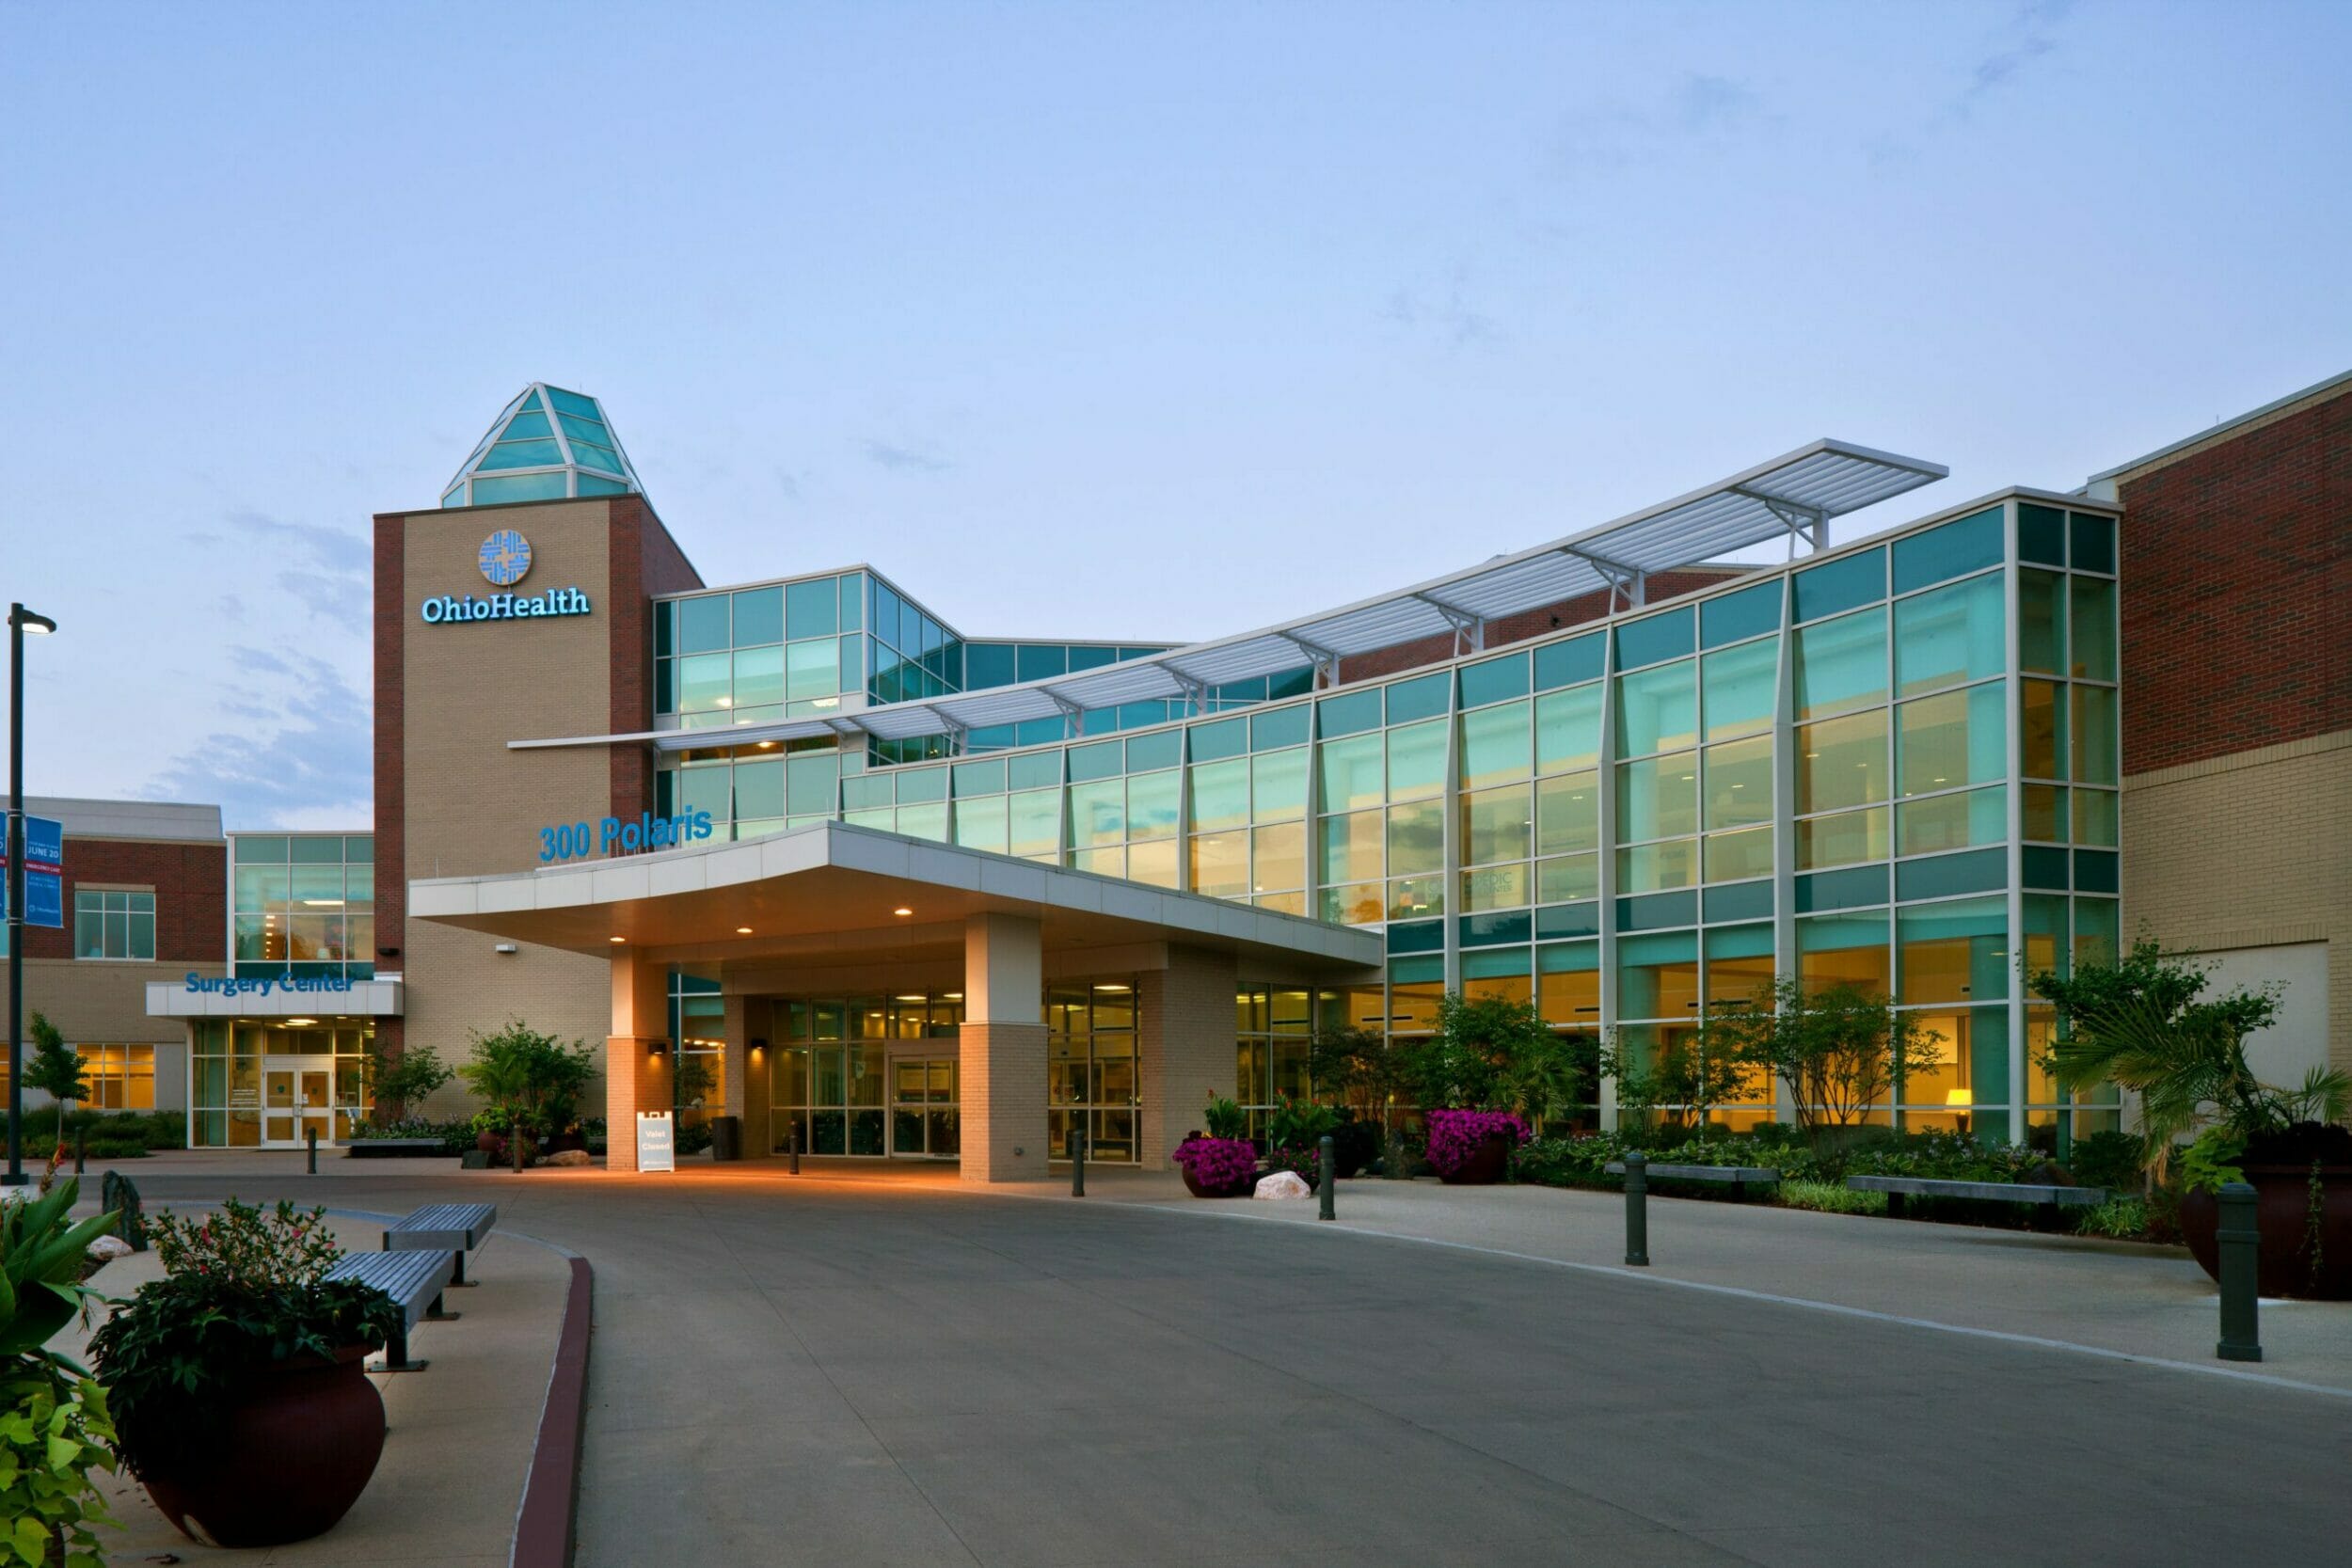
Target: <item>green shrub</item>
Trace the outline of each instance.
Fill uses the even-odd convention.
[[[2140,1188],[2144,1151],[2141,1138],[2119,1132],[2103,1132],[2075,1139],[2065,1164],[2077,1181],[2083,1185],[2103,1187],[2121,1192],[2132,1192]]]
[[[2074,1228],[2078,1233],[2124,1240],[2140,1240],[2148,1237],[2151,1231],[2149,1206],[2139,1197],[2117,1197],[2096,1207],[2080,1212],[2076,1216]]]
[[[1815,1180],[1784,1180],[1778,1190],[1778,1200],[1784,1207],[1833,1213],[1883,1215],[1886,1211],[1886,1194],[1857,1191],[1837,1182]]]
[[[693,1124],[678,1128],[675,1134],[675,1153],[681,1156],[696,1154],[706,1151],[712,1146],[714,1133],[707,1121],[698,1121]]]

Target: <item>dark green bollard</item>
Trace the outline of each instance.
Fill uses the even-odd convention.
[[[1629,1266],[1649,1266],[1650,1260],[1646,1249],[1646,1156],[1641,1150],[1630,1150],[1625,1156],[1626,1244],[1625,1263]]]
[[[2218,1250],[2220,1296],[2220,1338],[2216,1351],[2219,1359],[2260,1362],[2263,1358],[2258,1323],[2258,1260],[2260,1238],[2257,1216],[2257,1193],[2250,1183],[2226,1182],[2219,1191],[2217,1236]]]
[[[315,1126],[305,1127],[308,1156],[308,1174],[313,1176],[317,1175],[317,1131]]]
[[[787,1133],[787,1151],[789,1163],[789,1174],[797,1177],[800,1173],[800,1162],[801,1154],[797,1126]]]
[[[87,1130],[77,1131],[74,1162],[74,1175],[78,1179],[85,1174],[87,1147]]]
[[[1073,1131],[1069,1135],[1069,1151],[1072,1169],[1072,1196],[1085,1197],[1085,1171],[1086,1135],[1083,1131]]]
[[[1318,1219],[1322,1221],[1335,1220],[1335,1193],[1337,1180],[1333,1136],[1327,1134],[1319,1139],[1318,1188],[1319,1199]]]

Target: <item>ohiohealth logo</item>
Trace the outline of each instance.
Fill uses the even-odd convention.
[[[478,563],[483,576],[494,586],[503,588],[518,582],[530,570],[533,555],[529,542],[516,530],[500,530],[488,536],[480,546]]]

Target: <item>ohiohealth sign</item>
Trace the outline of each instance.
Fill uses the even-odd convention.
[[[593,606],[588,595],[576,587],[548,588],[536,593],[499,592],[485,595],[469,593],[459,595],[445,594],[425,598],[421,608],[421,619],[430,626],[456,622],[496,621],[590,614]],[[478,569],[494,589],[512,590],[531,570],[533,555],[529,541],[512,529],[496,531],[484,541],[477,554]]]

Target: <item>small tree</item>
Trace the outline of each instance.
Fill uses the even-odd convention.
[[[1748,1086],[1754,1069],[1744,1054],[1743,1040],[1712,1022],[1688,1038],[1663,1042],[1652,1051],[1637,1051],[1613,1033],[1602,1053],[1602,1070],[1616,1080],[1620,1119],[1630,1110],[1644,1126],[1658,1110],[1677,1109],[1685,1125],[1704,1137],[1712,1108],[1739,1098]]]
[[[1493,997],[1469,998],[1450,991],[1440,998],[1436,1035],[1402,1047],[1402,1080],[1422,1110],[1443,1108],[1517,1110],[1536,1117],[1580,1102],[1574,1056],[1532,1004]]]
[[[29,1032],[36,1050],[24,1065],[24,1084],[51,1095],[56,1103],[55,1109],[57,1140],[61,1142],[68,1103],[87,1100],[89,1095],[83,1063],[77,1053],[66,1046],[60,1031],[40,1011],[34,1011],[29,1022]]]
[[[1336,1100],[1360,1122],[1391,1132],[1399,1130],[1406,1106],[1400,1101],[1408,1094],[1405,1041],[1393,1041],[1376,1032],[1351,1025],[1318,1031],[1310,1041],[1310,1075],[1317,1092]]]
[[[1820,1153],[1830,1154],[1828,1133],[1851,1127],[1872,1109],[1895,1102],[1912,1074],[1942,1064],[1942,1036],[1919,1028],[1913,1015],[1897,1010],[1886,996],[1842,982],[1810,993],[1793,977],[1775,978],[1768,997],[1724,1011],[1709,1022],[1705,1031],[1729,1059],[1776,1075],[1788,1087],[1798,1126]]]
[[[557,1037],[533,1030],[518,1019],[511,1019],[500,1031],[487,1035],[473,1033],[474,1059],[455,1069],[468,1085],[507,1115],[516,1169],[522,1165],[524,1137],[537,1129],[559,1132],[568,1123],[596,1069],[590,1048],[578,1038],[566,1046]]]
[[[458,1069],[439,1060],[436,1048],[428,1044],[408,1045],[396,1053],[389,1052],[378,1037],[371,1035],[366,1044],[370,1084],[374,1101],[374,1115],[378,1121],[389,1121],[421,1104],[454,1078]]]

